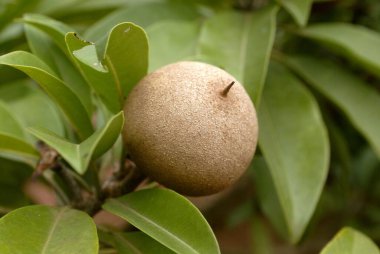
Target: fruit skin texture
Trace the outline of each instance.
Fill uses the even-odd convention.
[[[213,194],[226,188],[238,180],[248,167],[254,155],[258,136],[258,127],[255,109],[248,95],[241,84],[237,82],[235,78],[223,70],[211,65],[203,63],[186,61],[167,65],[148,75],[132,90],[126,101],[124,109],[126,122],[123,135],[125,144],[132,159],[141,170],[150,177],[163,185],[186,195],[197,196]],[[235,83],[226,96],[222,96],[222,92],[233,80]]]

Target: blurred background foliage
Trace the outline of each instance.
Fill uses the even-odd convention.
[[[51,38],[43,39],[45,46],[34,44],[47,33],[27,19],[26,13],[41,14],[69,25],[84,39],[96,43],[98,52],[103,53],[108,30],[120,22],[132,22],[144,28],[149,38],[149,72],[169,63],[184,59],[206,61],[229,71],[246,86],[258,110],[260,130],[260,148],[249,171],[233,189],[211,197],[192,199],[200,208],[215,231],[223,253],[317,253],[344,225],[356,228],[380,244],[380,110],[380,2],[376,0],[325,0],[307,1],[277,0],[204,0],[190,1],[168,0],[63,0],[59,1],[41,0],[0,0],[0,56],[15,50],[31,51],[48,62],[61,79],[72,83],[85,82],[67,64]],[[36,140],[24,130],[30,126],[42,126],[62,135],[71,135],[57,106],[39,88],[36,84],[16,69],[0,65],[0,135],[23,136],[32,145]],[[32,174],[35,158],[19,159],[7,153],[0,144],[0,205],[2,213],[33,202],[23,185]],[[42,36],[33,39],[36,34]]]

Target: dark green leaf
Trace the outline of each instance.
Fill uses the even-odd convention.
[[[277,0],[277,2],[285,8],[293,18],[299,26],[305,26],[307,23],[311,9],[312,4],[314,0]]]
[[[220,253],[217,242],[210,227],[202,215],[187,199],[176,193],[167,189],[146,189],[129,194],[117,199],[109,199],[103,206],[104,209],[127,220],[130,223],[148,235],[167,247],[176,252],[185,254],[190,253],[199,254],[203,253],[207,254]]]
[[[351,59],[354,63],[358,63],[379,77],[380,77],[380,52],[379,48],[380,42],[380,34],[370,30],[371,29],[356,25],[340,23],[325,23],[311,26],[301,31],[301,34],[309,38],[317,40],[329,45],[338,52]]]
[[[362,233],[358,231],[351,228],[346,227],[339,231],[335,237],[331,240],[321,252],[321,254],[362,254],[366,253],[371,254],[379,254],[380,252],[377,246],[372,240]]]
[[[185,3],[178,1],[172,1],[168,3],[149,3],[141,4],[121,9],[114,12],[97,22],[86,31],[85,38],[93,41],[97,41],[106,36],[107,36],[110,29],[119,23],[126,22],[124,21],[132,22],[144,28],[158,21],[167,20],[193,20],[199,16],[197,9],[193,4]]]
[[[16,210],[8,214],[0,219],[0,253],[5,254],[13,254],[17,253],[30,254],[47,253],[62,254],[66,253],[75,254],[93,254],[98,253],[98,241],[96,227],[91,217],[83,212],[71,209],[67,207],[56,208],[38,205],[25,207]]]
[[[369,87],[366,83],[337,64],[325,60],[308,57],[290,57],[286,61],[295,71],[305,79],[314,87],[338,106],[348,117],[354,126],[358,129],[371,145],[374,149],[380,158],[380,120],[379,116],[380,102],[380,96],[376,89]]]
[[[276,6],[271,6],[251,14],[244,14],[237,12],[224,12],[217,14],[205,22],[200,35],[199,53],[203,60],[216,65],[224,69],[233,75],[243,84],[244,84],[255,104],[259,105],[260,98],[265,80],[270,54],[274,40],[277,8]]]
[[[0,30],[2,29],[8,24],[13,21],[13,19],[17,17],[22,14],[22,13],[31,9],[40,1],[38,0],[20,0],[16,1],[1,1],[0,4]]]
[[[312,95],[289,71],[277,64],[273,64],[270,70],[267,83],[264,90],[263,97],[258,113],[260,133],[259,144],[269,168],[276,192],[274,194],[278,196],[288,231],[289,240],[294,243],[300,239],[313,213],[320,196],[327,175],[329,162],[329,145],[328,136],[317,103]]]
[[[136,232],[132,233],[118,233],[114,234],[116,248],[119,254],[143,254],[141,253],[148,254],[173,254],[175,253],[147,235],[141,232]]]
[[[0,57],[0,64],[7,65],[22,71],[39,83],[40,85],[46,92],[60,107],[67,117],[74,128],[82,139],[87,137],[92,134],[93,130],[89,117],[83,105],[73,91],[69,88],[60,80],[51,74],[50,68],[35,56],[29,53],[21,51],[16,51]]]
[[[31,167],[22,163],[2,158],[0,158],[0,209],[5,208],[10,209],[19,207],[28,204],[28,201],[23,191],[23,185],[28,178],[29,178],[33,171]]]
[[[122,129],[124,122],[124,116],[122,111],[120,113],[112,117],[104,127],[93,134],[88,138],[79,144],[74,144],[63,138],[58,136],[50,131],[39,128],[32,128],[28,130],[38,138],[42,140],[50,146],[57,150],[60,154],[77,172],[81,174],[85,173],[91,160],[95,159],[107,151],[116,141]]]
[[[200,27],[200,22],[196,21],[179,21],[165,20],[167,21],[158,22],[146,29],[149,39],[149,70],[152,71],[167,64],[182,60],[195,55],[199,37]]]
[[[104,62],[113,76],[118,88],[122,91],[125,96],[127,96],[133,87],[142,77],[146,75],[148,67],[148,43],[146,34],[142,28],[131,23],[128,22],[119,24],[112,29],[109,35],[104,56]]]

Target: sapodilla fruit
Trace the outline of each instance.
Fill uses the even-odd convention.
[[[237,181],[248,167],[254,154],[258,136],[258,127],[255,109],[248,95],[241,84],[232,76],[223,70],[208,64],[197,62],[184,61],[165,66],[151,73],[141,80],[131,92],[126,101],[124,109],[126,122],[123,135],[124,141],[131,158],[142,171],[153,179],[167,187],[186,195],[197,196],[213,194],[224,189]]]

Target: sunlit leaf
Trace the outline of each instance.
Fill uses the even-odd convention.
[[[127,220],[130,223],[148,235],[167,247],[176,252],[185,254],[190,253],[196,254],[203,253],[211,254],[216,253],[220,253],[217,242],[210,227],[199,211],[185,198],[178,194],[168,189],[155,189],[143,190],[131,193],[116,199],[109,199],[103,206],[104,209]]]

